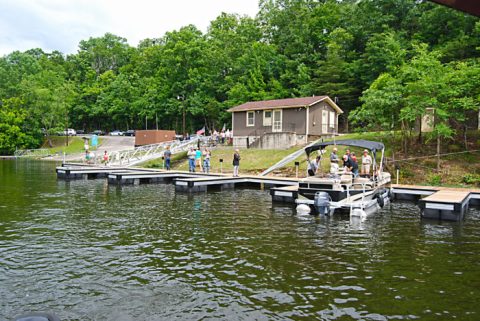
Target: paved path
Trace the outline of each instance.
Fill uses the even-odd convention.
[[[99,145],[96,152],[98,157],[99,153],[103,154],[103,151],[107,150],[110,155],[113,152],[127,150],[133,150],[134,148],[135,137],[125,136],[101,136],[100,138],[102,141],[101,145]],[[70,161],[83,160],[84,156],[84,152],[79,153],[66,155],[65,160]],[[59,161],[63,161],[63,155],[58,156],[54,156],[46,159],[48,159]],[[86,135],[84,136],[88,137],[91,135]]]

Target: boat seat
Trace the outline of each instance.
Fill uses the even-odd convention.
[[[356,177],[353,181],[354,185],[354,189],[358,189],[359,190],[363,189],[362,183],[363,184],[365,184],[366,189],[371,188],[373,182],[368,178],[358,177]]]
[[[345,174],[340,176],[340,183],[343,185],[348,185],[352,184],[352,175],[348,174]]]

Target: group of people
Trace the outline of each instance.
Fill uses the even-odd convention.
[[[206,148],[204,148],[203,153],[199,147],[195,148],[191,147],[187,154],[188,159],[189,163],[189,172],[196,172],[196,167],[198,166],[200,170],[204,172],[205,173],[209,173],[210,171],[210,167],[211,151]],[[170,169],[169,166],[168,169]],[[203,158],[203,163],[202,161]]]
[[[338,174],[339,171],[352,173],[353,177],[359,177],[359,167],[357,158],[355,152],[351,152],[348,148],[342,158],[340,159],[338,155],[338,149],[334,147],[330,156],[330,173],[334,175]],[[366,177],[370,177],[370,169],[373,162],[372,158],[369,154],[369,150],[365,149],[361,158],[361,170],[360,175]],[[313,160],[308,160],[307,169],[309,176],[314,176],[320,166],[321,156],[319,155]],[[340,160],[342,161],[342,168],[340,168]]]
[[[93,151],[85,150],[85,162],[88,164],[96,164],[96,156],[94,152]],[[102,156],[101,163],[105,166],[107,166],[109,163],[110,158],[108,152],[105,150],[103,155]]]
[[[228,128],[225,132],[225,130],[221,130],[220,133],[215,130],[213,131],[212,136],[213,141],[217,143],[218,145],[219,143],[223,144],[228,143],[226,144],[231,144],[233,139],[233,131],[230,131]]]
[[[351,172],[355,178],[359,176],[359,170],[358,161],[355,152],[351,152],[348,148],[342,158],[343,164],[343,168],[344,172]],[[373,162],[371,157],[367,149],[365,149],[361,158],[361,169],[360,176],[370,176],[370,168]],[[330,156],[331,167],[329,171],[333,174],[338,173],[339,169],[339,158],[337,154],[338,150],[335,146]]]
[[[205,173],[209,173],[211,168],[211,152],[208,148],[204,148],[203,151],[199,148],[195,148],[191,147],[187,153],[187,155],[189,166],[189,172],[196,172],[198,166],[199,170]],[[240,156],[239,149],[235,149],[232,162],[233,168],[233,177],[239,177]],[[166,169],[170,171],[170,165],[171,153],[168,146],[164,154]]]

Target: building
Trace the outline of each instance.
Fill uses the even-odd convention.
[[[135,130],[135,146],[139,146],[163,143],[161,142],[175,141],[176,137],[176,134],[174,130]]]
[[[311,96],[313,97],[294,98],[249,102],[233,107],[228,110],[232,115],[233,145],[240,147],[279,148],[288,148],[295,145],[305,143],[312,138],[332,136],[338,132],[338,115],[344,112],[327,96]]]

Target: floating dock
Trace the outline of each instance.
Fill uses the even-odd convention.
[[[193,193],[211,190],[225,190],[243,186],[253,187],[263,189],[269,189],[273,202],[279,202],[294,205],[299,196],[299,185],[300,179],[294,178],[246,175],[237,177],[216,173],[207,174],[199,172],[169,171],[157,169],[90,166],[81,164],[71,163],[56,167],[57,178],[66,180],[79,179],[88,179],[107,178],[109,184],[114,185],[161,183],[174,183],[176,191]],[[422,218],[455,221],[463,220],[470,205],[480,206],[480,190],[460,189],[440,187],[403,185],[392,184],[391,189],[395,200],[407,200],[416,202],[420,208]]]
[[[470,205],[476,206],[480,205],[480,190],[475,190],[456,188],[440,187],[422,186],[400,185],[392,185],[392,189],[395,199],[400,199],[417,201],[423,218],[454,221],[460,221],[464,219],[464,216]]]

